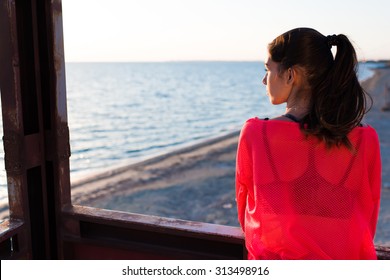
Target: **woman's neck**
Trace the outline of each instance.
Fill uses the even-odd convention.
[[[309,110],[309,107],[307,106],[301,106],[295,105],[297,106],[291,106],[287,105],[286,107],[285,114],[290,114],[294,116],[299,119],[301,119],[308,114]]]
[[[305,90],[301,88],[300,90],[296,87],[295,87],[290,94],[290,95],[287,101],[286,106],[285,114],[290,114],[294,116],[299,119],[301,119],[309,113],[310,109],[310,98],[311,94],[309,90]]]

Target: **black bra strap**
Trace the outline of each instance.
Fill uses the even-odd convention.
[[[299,119],[294,116],[295,115],[290,114],[286,113],[288,114],[281,115],[288,118],[297,123],[301,122],[300,121]]]

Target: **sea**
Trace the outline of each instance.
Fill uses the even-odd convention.
[[[275,116],[284,112],[284,105],[270,106],[262,80],[265,74],[263,62],[206,62],[89,63],[66,63],[66,80],[68,119],[70,134],[71,155],[70,159],[71,179],[80,177],[88,174],[138,161],[142,159],[197,142],[239,130],[246,119],[256,116],[260,117]],[[3,146],[0,144],[0,205],[8,199]],[[373,75],[372,69],[379,66],[375,63],[359,63],[358,77],[361,81]]]

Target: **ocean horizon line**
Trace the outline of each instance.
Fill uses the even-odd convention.
[[[114,61],[116,60],[110,61],[66,61],[65,59],[65,63],[103,63],[154,63],[221,63],[253,63],[261,63],[265,61],[263,60],[166,60],[140,61],[130,61],[132,60],[126,61]]]
[[[193,59],[195,60],[158,60],[144,61],[142,60],[138,61],[126,60],[122,61],[110,60],[104,61],[106,60],[99,61],[95,60],[91,61],[69,61],[65,60],[65,63],[102,63],[100,64],[107,63],[161,63],[253,63],[264,63],[264,60],[244,60],[246,59],[238,60],[217,60],[219,59],[211,60],[199,60]],[[390,63],[390,59],[362,59],[357,61],[360,63]]]

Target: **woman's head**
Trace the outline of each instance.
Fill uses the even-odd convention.
[[[275,38],[268,46],[269,56],[271,60],[279,64],[279,69],[281,73],[294,66],[300,66],[305,70],[305,74],[308,83],[311,87],[318,83],[318,79],[329,71],[333,63],[333,56],[329,46],[327,38],[317,31],[313,29],[305,28],[298,28],[289,31]]]
[[[347,135],[353,128],[359,125],[366,111],[366,94],[359,84],[356,73],[357,61],[355,50],[348,38],[344,34],[325,36],[313,29],[307,28],[298,28],[289,31],[277,37],[268,45],[269,59],[277,65],[280,77],[289,77],[288,73],[300,68],[302,80],[300,86],[306,89],[300,97],[308,99],[308,112],[301,122],[301,127],[307,134],[316,136],[325,141],[328,146],[350,145]],[[335,58],[331,50],[332,46],[337,46]]]

